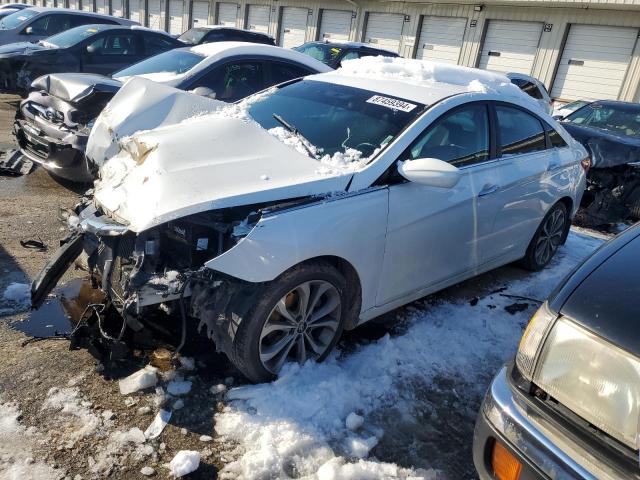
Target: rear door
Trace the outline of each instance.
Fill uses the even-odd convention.
[[[169,0],[169,33],[173,35],[178,35],[182,33],[184,29],[183,27],[184,5],[183,0]]]
[[[402,38],[404,22],[404,15],[398,14],[369,12],[367,15],[365,32],[364,37],[365,42],[374,44],[377,47],[395,52],[400,54],[400,47]]]
[[[480,68],[504,73],[515,72],[526,74],[531,73],[542,31],[543,24],[539,22],[532,22],[489,20],[487,26],[479,63]]]
[[[318,36],[318,40],[349,41],[351,30],[354,14],[350,11],[326,9],[322,9],[320,15],[320,26]]]
[[[238,4],[234,3],[229,3],[221,2],[217,4],[217,9],[216,24],[225,26],[236,27],[237,25]]]
[[[270,15],[271,8],[267,5],[247,5],[247,16],[245,29],[253,31],[268,34],[269,31]]]
[[[84,43],[82,54],[82,72],[97,73],[107,75],[139,61],[143,58],[142,47],[139,36],[135,31],[129,30],[122,31],[108,31],[95,37]]]
[[[290,48],[298,46],[304,43],[306,38],[307,22],[309,13],[309,9],[305,8],[291,7],[282,7],[281,14],[281,19],[280,32],[278,44],[285,48]]]
[[[462,46],[466,25],[466,18],[430,16],[423,16],[418,41],[418,45],[416,51],[416,58],[421,59],[453,64],[457,64]]]

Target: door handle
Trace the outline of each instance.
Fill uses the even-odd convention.
[[[486,184],[479,193],[478,196],[480,197],[491,194],[497,191],[499,187],[497,186],[499,185],[490,184]]]

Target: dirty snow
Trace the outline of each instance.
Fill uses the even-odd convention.
[[[199,467],[200,459],[200,453],[196,451],[182,450],[177,453],[170,463],[169,466],[171,474],[177,477],[181,477],[195,471]]]
[[[148,388],[156,386],[157,380],[157,369],[150,365],[148,365],[143,368],[124,378],[119,381],[119,389],[121,394],[126,395]]]
[[[408,415],[417,401],[415,388],[433,389],[434,379],[440,376],[458,379],[462,385],[456,395],[469,398],[481,398],[487,385],[477,378],[490,378],[504,361],[514,354],[520,336],[535,306],[512,315],[503,309],[515,301],[494,292],[471,303],[445,302],[422,310],[409,307],[406,332],[392,338],[388,335],[342,358],[336,352],[321,364],[309,362],[302,366],[291,364],[286,366],[277,380],[270,384],[238,387],[229,391],[229,404],[216,417],[215,429],[235,460],[227,464],[220,473],[220,478],[258,479],[283,477],[294,468],[299,478],[344,479],[443,478],[441,472],[401,467],[376,459],[375,446],[384,436],[384,430],[373,421],[382,412],[398,410]],[[505,293],[543,300],[571,269],[600,244],[602,240],[571,232],[566,245],[558,253],[550,266],[542,271],[511,282]],[[353,415],[356,410],[363,419],[363,425],[355,432],[348,427],[359,423]]]
[[[91,403],[83,399],[78,388],[54,388],[49,389],[41,410],[50,410],[57,413],[60,419],[68,423],[66,438],[69,446],[72,446],[76,440],[93,434],[100,428],[109,421],[95,414],[91,409]]]

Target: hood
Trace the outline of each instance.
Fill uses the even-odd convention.
[[[103,93],[114,93],[118,91],[123,84],[119,81],[103,75],[94,74],[72,73],[63,73],[61,74],[52,74],[44,75],[36,79],[31,85],[33,89],[43,91],[53,96],[72,103],[77,103],[87,99],[94,93],[98,92]]]
[[[597,128],[581,126],[570,122],[562,122],[561,125],[568,131],[571,136],[582,144],[588,151],[592,158],[592,168],[597,169],[614,167],[640,161],[640,140],[632,137],[621,135],[601,129]]]
[[[139,232],[173,219],[204,211],[344,191],[352,174],[322,171],[320,162],[285,144],[250,120],[228,112],[239,112],[235,107],[223,109],[224,104],[141,79],[133,79],[124,86],[100,116],[90,136],[87,151],[107,158],[100,169],[100,180],[96,182],[95,199],[100,207],[128,225],[131,231]],[[208,113],[203,115],[202,107],[208,103]]]
[[[22,55],[28,55],[34,52],[46,50],[58,50],[56,49],[48,48],[43,46],[39,44],[26,42],[20,42],[0,46],[0,58],[4,57],[8,57]]]

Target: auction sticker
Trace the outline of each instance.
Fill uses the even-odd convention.
[[[417,105],[410,103],[397,99],[382,96],[378,95],[374,95],[366,101],[366,102],[396,110],[400,110],[405,112],[409,112],[413,110]]]

